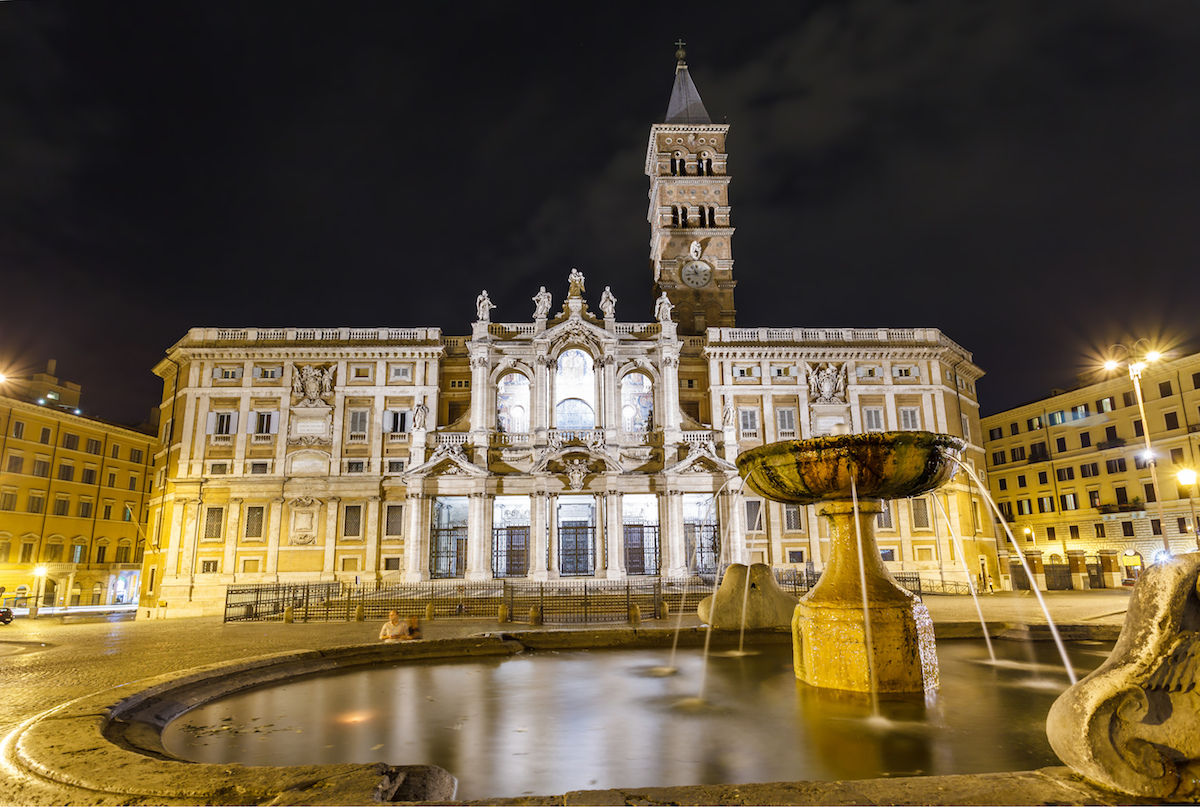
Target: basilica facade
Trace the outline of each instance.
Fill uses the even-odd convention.
[[[142,617],[219,613],[228,585],[259,582],[683,577],[740,561],[821,570],[829,542],[817,508],[764,502],[743,491],[734,461],[740,452],[763,443],[846,431],[929,430],[966,437],[965,461],[984,475],[975,384],[982,373],[968,353],[936,329],[737,327],[725,125],[711,123],[680,52],[666,120],[651,127],[646,159],[652,199],[649,214],[655,321],[622,321],[618,302],[601,281],[572,269],[556,290],[531,289],[529,320],[495,323],[487,291],[478,294],[469,336],[451,336],[435,328],[193,328],[154,370],[164,381],[161,440],[150,520],[153,539],[145,555]],[[960,473],[942,491],[889,505],[879,517],[879,542],[890,568],[946,578],[997,574],[992,524],[970,479]]]

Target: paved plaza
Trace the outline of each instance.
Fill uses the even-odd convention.
[[[65,702],[131,682],[211,664],[281,652],[376,643],[379,626],[374,622],[311,623],[307,624],[259,623],[222,624],[218,618],[136,621],[126,616],[109,618],[94,616],[20,619],[0,629],[0,667],[5,694],[0,700],[0,729],[5,737],[27,719]],[[1064,625],[1101,625],[1112,636],[1122,623],[1129,596],[1128,590],[1044,593],[1044,598],[1056,621]],[[987,622],[1019,626],[1046,623],[1035,595],[1007,592],[981,597],[981,606]],[[1035,803],[1000,789],[973,794],[987,777],[931,777],[924,781],[961,780],[959,798],[922,791],[919,784],[905,785],[907,796],[895,798],[917,802],[996,803]],[[61,804],[84,800],[80,792],[72,794],[17,776],[11,768],[0,780],[0,804]],[[940,631],[978,620],[970,597],[929,596],[924,599]],[[424,625],[427,639],[459,637],[502,630],[495,620],[445,619]],[[1102,798],[1084,788],[1073,797],[1058,783],[1040,773],[1008,774],[1033,789],[1031,777],[1040,776],[1050,790],[1040,796],[1032,789],[1029,796],[1067,803],[1091,803]],[[780,803],[810,799],[829,803],[837,797],[828,784],[810,783],[821,790],[802,796],[794,788],[789,795],[758,791],[758,799]],[[851,798],[882,803],[892,801],[879,784],[843,783],[859,794]],[[676,798],[715,802],[732,797],[724,790],[710,786],[689,796],[676,787]],[[544,803],[568,803],[581,794],[567,794]],[[625,625],[593,625],[597,629],[625,629]],[[686,616],[683,624],[695,627],[696,616]],[[525,625],[513,624],[506,628],[525,629]]]

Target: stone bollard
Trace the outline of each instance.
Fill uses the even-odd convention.
[[[538,626],[542,625],[542,612],[540,606],[534,606],[530,608],[529,615],[529,624],[532,626]]]
[[[628,624],[631,626],[638,626],[641,622],[641,615],[640,606],[636,604],[631,604],[628,609]]]
[[[425,612],[425,617],[426,621],[432,621],[435,617],[435,607],[432,601],[427,604]]]
[[[355,622],[363,622],[365,618],[365,610],[363,604],[359,603],[355,609]]]
[[[668,602],[664,599],[659,602],[659,613],[661,619],[667,619],[670,615],[670,607]]]
[[[283,616],[283,620],[285,624],[290,624],[294,622],[294,615],[293,606],[288,606],[284,608]]]
[[[509,622],[509,610],[507,604],[501,603],[498,608],[498,622],[502,624]]]

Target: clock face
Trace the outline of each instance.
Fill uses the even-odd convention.
[[[681,278],[683,282],[692,287],[697,288],[703,287],[710,282],[712,275],[712,270],[710,266],[702,261],[694,260],[684,265],[681,271]]]

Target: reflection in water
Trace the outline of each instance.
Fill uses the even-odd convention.
[[[1052,700],[1068,685],[1064,672],[1047,667],[1036,689],[1027,688],[1028,664],[980,665],[987,652],[983,642],[953,641],[940,644],[941,688],[931,697],[882,698],[877,719],[865,694],[820,691],[795,681],[788,644],[760,646],[761,655],[711,659],[703,703],[692,704],[702,668],[698,649],[679,649],[677,675],[662,678],[647,673],[663,663],[665,650],[546,652],[446,663],[410,662],[299,679],[234,695],[187,713],[167,727],[162,739],[170,753],[193,761],[275,765],[348,762],[433,763],[459,777],[459,800],[633,786],[844,779],[899,775],[1025,770],[1057,763],[1045,737],[1044,720]],[[1026,655],[1021,642],[998,642],[1001,659],[1021,659]],[[1052,644],[1030,644],[1039,667],[1057,657]],[[1097,666],[1102,659],[1088,656],[1085,666]]]

